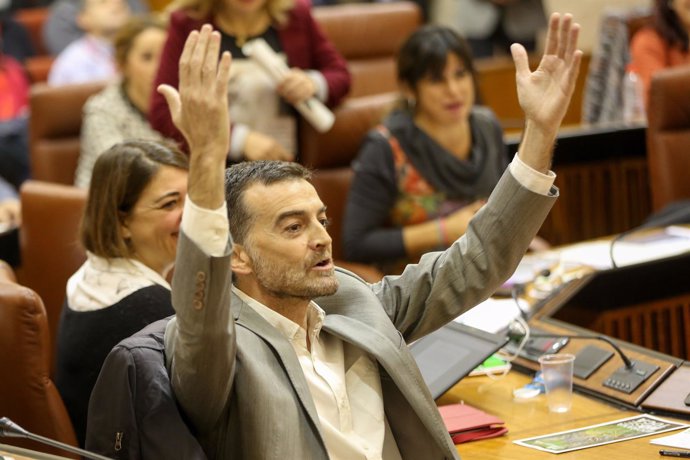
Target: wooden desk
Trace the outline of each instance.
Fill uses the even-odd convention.
[[[549,413],[544,394],[526,402],[513,402],[512,390],[518,388],[529,382],[531,378],[512,370],[504,379],[495,382],[488,377],[466,377],[438,400],[439,405],[456,403],[463,401],[503,419],[509,428],[508,434],[501,437],[462,444],[456,447],[463,460],[488,460],[555,459],[554,454],[548,453],[514,444],[515,440],[583,427],[639,415],[636,411],[623,410],[576,393],[573,396],[572,410],[564,414]],[[653,439],[675,433],[670,432],[664,434],[651,436],[560,454],[557,459],[591,459],[622,460],[656,458],[660,447],[649,443]]]

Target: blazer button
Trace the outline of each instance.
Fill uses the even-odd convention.
[[[206,279],[206,273],[201,271],[198,271],[196,275],[196,280],[201,283],[205,281]]]
[[[201,300],[197,299],[195,299],[192,304],[194,309],[197,310],[201,310],[203,307],[203,303]]]

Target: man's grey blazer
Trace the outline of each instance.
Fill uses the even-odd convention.
[[[458,455],[406,343],[430,333],[488,297],[514,270],[549,211],[557,195],[555,187],[549,197],[531,192],[520,185],[510,173],[506,172],[486,205],[473,219],[466,234],[445,251],[425,255],[418,265],[410,265],[401,276],[385,278],[372,286],[346,270],[336,269],[340,287],[335,295],[314,300],[327,312],[322,331],[340,337],[344,342],[346,372],[365,351],[377,361],[381,379],[385,418],[403,459],[451,459]],[[172,289],[173,302],[177,315],[167,326],[165,342],[173,389],[177,399],[210,459],[327,459],[328,455],[321,434],[318,416],[305,378],[291,344],[256,312],[231,292],[230,254],[216,258],[207,256],[185,236],[181,235]]]

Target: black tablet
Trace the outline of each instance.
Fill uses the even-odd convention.
[[[461,379],[467,375],[487,358],[504,346],[508,340],[504,335],[493,334],[458,323],[452,322],[436,331],[408,345],[424,378],[434,398],[438,398]]]

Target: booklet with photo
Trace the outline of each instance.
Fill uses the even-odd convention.
[[[619,420],[562,432],[514,441],[516,444],[552,453],[561,453],[652,435],[688,427],[688,425],[673,422],[649,415],[640,415]]]

